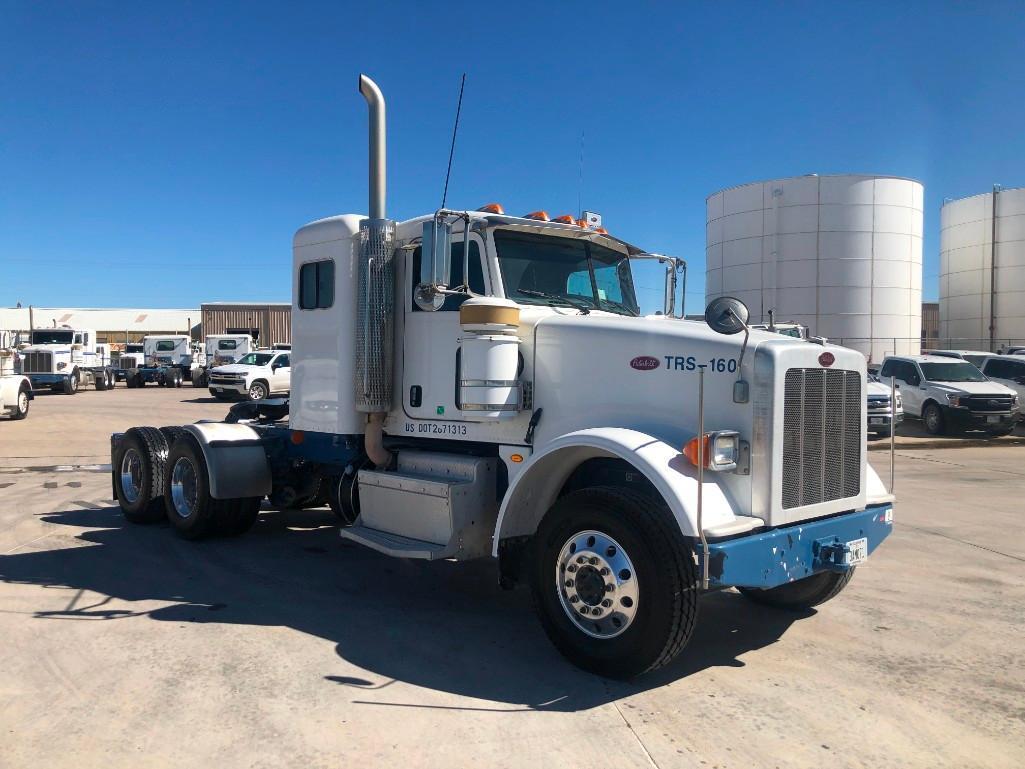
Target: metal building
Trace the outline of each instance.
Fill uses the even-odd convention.
[[[944,203],[941,209],[940,258],[940,337],[945,347],[996,350],[1008,344],[1025,344],[1025,188],[1005,189],[996,187],[990,192]]]
[[[13,335],[25,335],[33,325],[37,328],[61,325],[94,330],[98,341],[118,345],[127,341],[138,342],[147,334],[178,334],[191,333],[194,339],[199,339],[200,310],[195,309],[61,308],[27,306],[14,308],[0,308],[0,330]]]
[[[811,333],[859,350],[875,362],[888,353],[913,354],[921,350],[921,323],[923,184],[901,177],[865,175],[809,175],[741,185],[717,192],[706,199],[706,301],[722,295],[734,295],[750,306],[753,322],[768,322],[771,309],[777,322],[798,322],[808,327]]]
[[[291,343],[291,303],[247,303],[214,302],[201,304],[203,335],[230,333],[255,333],[261,346],[268,346],[280,343]]]

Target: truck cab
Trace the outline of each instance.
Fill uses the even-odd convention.
[[[257,343],[252,335],[240,333],[208,334],[204,341],[204,360],[198,370],[193,372],[192,383],[194,387],[208,387],[210,370],[216,367],[223,366],[235,363],[244,356],[257,349]]]
[[[34,394],[30,380],[24,375],[15,373],[15,364],[19,357],[13,333],[0,330],[0,414],[4,414],[14,420],[19,420],[27,417]]]
[[[75,329],[68,326],[40,328],[31,330],[29,344],[19,351],[21,373],[30,379],[35,390],[44,387],[67,394],[76,394],[81,386],[95,385],[97,390],[107,390],[113,388],[114,378],[106,346],[97,344],[95,331],[88,329]]]

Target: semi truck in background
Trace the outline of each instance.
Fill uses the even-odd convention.
[[[107,345],[97,344],[95,331],[91,329],[76,329],[66,325],[47,328],[34,328],[29,333],[29,342],[18,347],[18,368],[20,373],[28,377],[34,390],[44,387],[67,394],[76,394],[81,387],[94,386],[96,390],[103,391],[113,388],[115,382]]]
[[[257,349],[256,339],[249,333],[229,334],[212,334],[205,337],[204,348],[204,355],[200,367],[192,373],[192,383],[193,387],[207,387],[209,383],[209,373],[212,368],[236,363],[244,356]]]
[[[666,664],[684,650],[696,625],[700,594],[733,586],[758,603],[798,611],[834,598],[892,529],[894,498],[866,461],[866,362],[857,351],[749,329],[743,303],[726,298],[711,303],[702,322],[639,315],[630,258],[654,255],[570,215],[553,219],[543,212],[511,217],[496,203],[474,210],[441,209],[407,221],[389,220],[385,208],[385,102],[377,84],[361,75],[359,87],[370,108],[370,212],[322,218],[299,229],[293,241],[291,399],[238,403],[228,421],[159,428],[139,427],[111,436],[112,489],[126,518],[137,523],[167,519],[184,538],[240,534],[253,525],[265,497],[276,507],[310,507],[326,500],[340,520],[341,537],[391,556],[426,560],[494,558],[501,586],[528,585],[546,635],[571,662],[598,674],[627,678]]]
[[[165,387],[181,387],[184,380],[191,379],[193,366],[193,353],[191,337],[184,335],[146,335],[142,341],[142,364],[135,367],[123,369],[126,383],[129,388],[143,387],[150,382]],[[133,361],[137,361],[137,357],[133,353]]]
[[[16,421],[27,417],[31,402],[34,396],[30,380],[25,376],[15,372],[15,364],[18,358],[16,339],[13,333],[6,331],[0,331],[0,415],[5,415]]]

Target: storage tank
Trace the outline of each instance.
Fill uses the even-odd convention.
[[[877,363],[886,354],[915,354],[920,352],[922,264],[923,184],[901,177],[864,175],[809,175],[741,185],[717,192],[706,199],[706,302],[721,295],[734,295],[749,306],[753,323],[768,323],[771,309],[776,322],[801,322],[812,334],[857,349]]]
[[[1004,345],[1025,342],[1025,188],[1005,189],[995,187],[992,191],[966,198],[945,202],[941,209],[940,264],[940,340],[942,345],[958,348],[995,350]]]

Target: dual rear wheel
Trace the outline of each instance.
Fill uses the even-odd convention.
[[[198,539],[213,535],[235,536],[246,532],[257,520],[262,498],[214,499],[210,494],[208,469],[201,449],[195,439],[181,428],[161,428],[142,427],[129,429],[122,437],[114,456],[112,467],[115,495],[127,520],[137,523],[149,523],[167,519],[180,535],[188,539]]]

